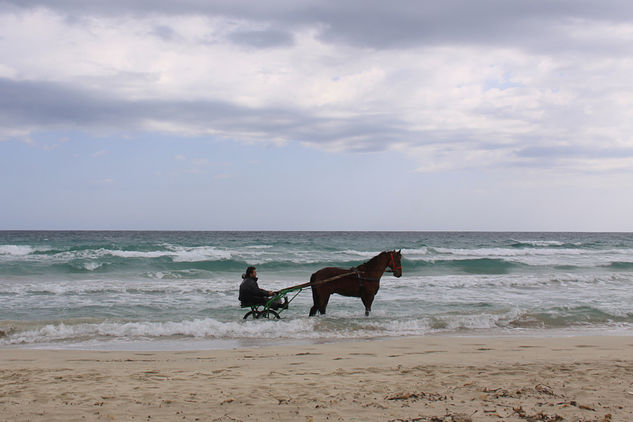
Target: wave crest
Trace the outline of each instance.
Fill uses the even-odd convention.
[[[25,245],[0,245],[0,255],[18,256],[22,256],[29,255],[35,252],[35,248]]]

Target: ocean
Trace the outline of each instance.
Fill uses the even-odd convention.
[[[485,336],[526,335],[633,334],[633,233],[359,232],[213,232],[89,231],[0,231],[0,347],[118,350],[188,350],[410,336],[446,335]],[[257,266],[260,286],[271,291],[309,281],[310,275],[324,266],[350,267],[359,265],[382,250],[402,249],[403,277],[397,278],[386,272],[368,318],[360,299],[333,295],[324,316],[307,317],[313,299],[309,289],[299,294],[279,320],[241,320],[246,310],[240,308],[237,296],[242,273],[248,265]]]

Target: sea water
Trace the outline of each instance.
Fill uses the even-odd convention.
[[[176,232],[2,231],[0,241],[0,348],[23,347],[110,349],[193,349],[425,335],[520,335],[633,334],[633,234],[611,233],[337,232]],[[384,274],[369,317],[365,317],[361,299],[332,295],[325,316],[307,317],[313,300],[309,288],[300,293],[278,320],[242,320],[245,310],[240,308],[237,298],[241,275],[249,264],[257,267],[260,287],[275,290],[309,281],[310,274],[325,266],[349,268],[360,264],[384,250],[402,249],[402,278]]]

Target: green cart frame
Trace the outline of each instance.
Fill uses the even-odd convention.
[[[356,269],[349,272],[335,276],[313,283],[309,282],[286,288],[278,291],[263,305],[242,305],[241,308],[251,308],[244,316],[243,319],[247,319],[251,318],[256,319],[264,318],[269,319],[280,319],[280,313],[288,307],[286,306],[277,310],[278,311],[271,309],[272,304],[279,300],[288,298],[290,296],[287,303],[288,304],[293,301],[302,290],[308,287],[325,283],[351,275],[356,274],[358,277],[359,273]]]
[[[243,305],[242,308],[251,308],[244,316],[243,319],[247,319],[251,318],[256,319],[264,318],[271,319],[280,319],[280,313],[284,311],[287,307],[280,308],[276,310],[271,309],[271,306],[277,301],[284,299],[288,299],[287,305],[288,304],[293,301],[296,297],[307,285],[299,285],[277,291],[264,305]]]

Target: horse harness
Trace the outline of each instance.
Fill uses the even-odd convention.
[[[354,274],[359,281],[359,290],[362,294],[363,286],[363,282],[380,282],[380,277],[376,278],[372,277],[367,277],[361,276],[365,272],[358,270],[358,267],[352,267],[349,272],[332,277],[324,280],[320,280],[314,283],[310,282],[299,286],[303,287],[312,286],[323,284],[327,282],[332,281],[336,279],[343,278]],[[403,268],[400,266],[396,267],[395,262],[394,253],[390,251],[390,262],[387,266],[391,267],[391,271]]]
[[[389,252],[390,261],[391,262],[386,265],[392,268],[391,269],[386,271],[394,272],[399,269],[399,270],[403,269],[401,265],[396,266],[394,254],[396,254],[392,251],[393,252]]]
[[[359,292],[362,293],[363,285],[363,281],[378,282],[380,281],[380,277],[376,278],[365,277],[361,276],[362,272],[355,267],[350,269],[350,271],[353,271],[359,280]],[[390,261],[387,266],[391,267],[392,272],[398,269],[402,269],[402,265],[396,267],[394,255],[394,251],[389,253]]]
[[[364,272],[360,271],[359,271],[354,268],[350,269],[354,272],[359,281],[359,293],[362,294],[363,288],[363,281],[378,282],[380,281],[380,278],[376,278],[364,277],[360,275]]]

